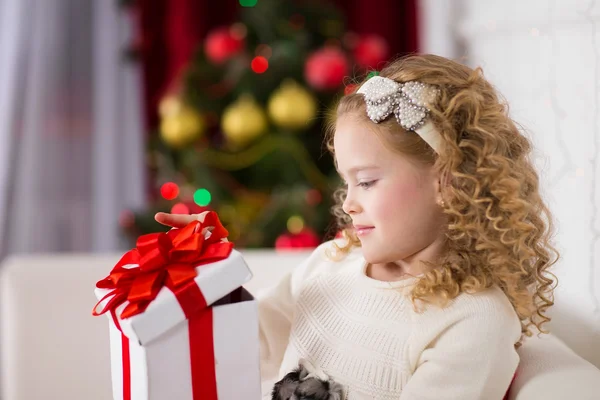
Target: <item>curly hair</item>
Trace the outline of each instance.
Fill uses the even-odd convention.
[[[430,119],[443,137],[442,149],[437,155],[417,134],[403,130],[393,116],[372,127],[389,148],[435,168],[442,180],[441,194],[444,201],[444,212],[447,217],[446,236],[446,251],[429,271],[415,284],[411,295],[413,303],[417,300],[443,305],[463,292],[475,293],[496,285],[506,294],[520,319],[523,335],[532,336],[532,325],[545,334],[542,325],[551,319],[545,314],[552,305],[556,278],[548,269],[557,261],[559,254],[550,243],[553,235],[552,217],[540,194],[539,179],[530,159],[531,144],[508,114],[508,106],[495,89],[484,77],[480,67],[474,70],[451,60],[433,55],[410,55],[392,61],[379,74],[398,82],[417,81],[437,86],[440,90],[436,103],[431,105]],[[363,95],[351,93],[341,98],[329,119],[326,140],[327,149],[334,155],[333,142],[336,118],[348,115],[368,122]],[[337,247],[338,253],[346,254],[361,243],[350,227],[350,218],[341,209],[346,193],[341,187],[334,193],[335,205],[332,210],[346,243]]]

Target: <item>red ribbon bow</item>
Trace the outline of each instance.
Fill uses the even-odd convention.
[[[228,257],[234,244],[221,240],[227,237],[228,233],[219,220],[216,212],[209,212],[205,217],[204,222],[194,221],[181,229],[175,229],[168,232],[143,235],[138,238],[135,248],[127,252],[113,268],[109,276],[97,282],[97,288],[113,289],[97,303],[93,310],[93,315],[98,316],[110,311],[114,314],[114,310],[125,301],[129,302],[121,314],[122,319],[142,313],[155,298],[162,287],[166,286],[174,292],[179,291],[187,284],[193,281],[197,274],[195,268],[200,265],[211,263]],[[101,311],[97,311],[98,306],[108,297],[112,297]],[[205,240],[206,231],[211,231],[210,236]],[[131,264],[138,264],[133,268]]]

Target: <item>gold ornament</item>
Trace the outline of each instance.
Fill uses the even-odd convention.
[[[235,148],[244,147],[265,133],[268,125],[266,115],[262,108],[257,104],[251,96],[241,96],[238,100],[228,107],[224,112],[222,117],[221,126],[228,143]]]
[[[282,128],[293,129],[301,129],[306,128],[313,123],[317,110],[317,104],[313,95],[306,89],[292,80],[288,80],[283,82],[280,88],[274,92],[269,101],[268,106],[269,114],[274,123]]]
[[[289,218],[287,222],[287,228],[290,233],[295,234],[299,234],[304,228],[305,223],[304,222],[303,218],[300,216],[294,215]]]
[[[181,99],[172,96],[168,96],[162,100],[159,106],[159,112],[161,116],[160,130],[162,139],[170,146],[174,148],[181,148],[192,143],[202,136],[205,129],[205,124],[203,118],[197,110],[181,101]]]

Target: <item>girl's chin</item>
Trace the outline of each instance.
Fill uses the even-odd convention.
[[[380,251],[375,250],[377,249],[372,249],[368,246],[362,245],[363,256],[366,261],[370,264],[381,264],[386,263],[393,262],[397,260],[390,256],[387,256]]]

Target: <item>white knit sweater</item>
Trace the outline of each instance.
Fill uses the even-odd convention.
[[[260,323],[261,353],[261,368],[263,380],[263,395],[269,399],[272,384],[298,366],[299,360],[304,359],[314,366],[322,376],[326,376],[345,386],[344,398],[348,400],[368,399],[393,400],[432,399],[491,400],[502,399],[515,372],[519,359],[514,346],[521,336],[520,322],[510,303],[500,289],[491,289],[475,295],[461,294],[445,308],[429,306],[422,312],[415,311],[407,294],[416,278],[393,282],[378,281],[366,276],[366,263],[358,248],[341,261],[335,262],[328,259],[324,250],[331,247],[330,241],[317,248],[314,253],[276,286],[258,296]]]

